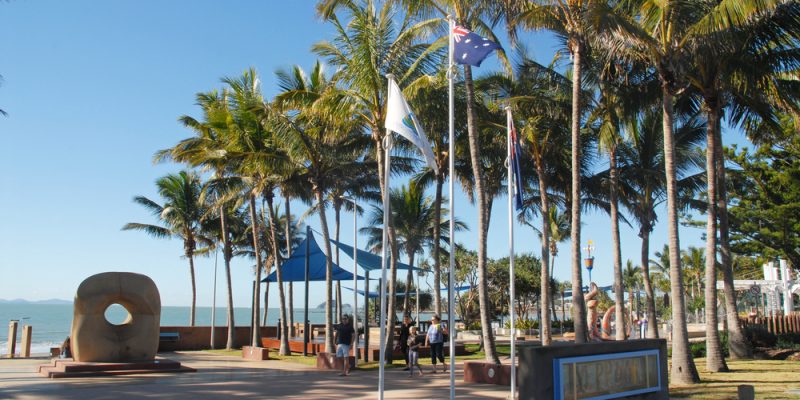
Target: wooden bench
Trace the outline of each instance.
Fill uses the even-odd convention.
[[[160,342],[173,343],[177,343],[180,339],[180,334],[177,332],[161,332],[159,338]]]

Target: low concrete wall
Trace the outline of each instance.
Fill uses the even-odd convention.
[[[183,326],[160,326],[160,333],[178,333],[179,337],[177,341],[160,341],[158,351],[204,350],[212,348],[210,347],[211,330],[210,326],[197,326],[193,327]],[[233,347],[238,348],[250,344],[251,336],[251,332],[250,327],[236,327],[234,331],[234,340]],[[215,327],[216,348],[225,348],[227,341],[227,327]],[[262,337],[274,337],[277,333],[276,327],[261,327],[261,333]]]

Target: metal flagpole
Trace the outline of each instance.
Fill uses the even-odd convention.
[[[389,195],[390,162],[392,142],[391,131],[387,128],[384,139],[385,156],[384,171],[383,206],[383,222],[382,245],[382,259],[381,266],[382,274],[380,296],[380,327],[379,360],[379,392],[378,399],[384,400],[385,349],[386,333],[386,278],[388,257],[387,253],[389,245],[388,242],[388,229],[390,212]],[[394,78],[394,74],[386,74],[388,80],[387,89],[390,85]]]
[[[354,291],[353,326],[356,339],[354,345],[354,356],[355,364],[358,365],[358,326],[357,322],[358,316],[358,303],[357,280],[357,252],[358,248],[357,239],[357,204],[354,200],[350,200],[353,205],[353,215],[354,219],[353,236],[353,279]]]
[[[511,108],[507,105],[507,155],[508,183],[507,187],[508,191],[508,199],[509,249],[510,299],[511,357],[511,368],[510,387],[512,400],[516,398],[516,363],[515,342],[516,338],[515,319],[515,311],[514,307],[515,299],[514,238],[514,221],[513,217],[514,211],[513,204],[515,180],[513,176],[512,144],[512,139],[511,135],[513,122],[512,119]]]
[[[216,300],[216,291],[217,283],[216,285],[217,275],[217,267],[218,253],[218,249],[215,249],[215,255],[214,274],[212,296],[211,324],[211,336],[210,343],[211,349],[215,349],[215,322]]]
[[[308,345],[309,341],[309,327],[308,313],[309,291],[309,272],[310,264],[309,266],[310,249],[311,229],[310,225],[307,225],[306,234],[305,263],[305,291],[304,320],[304,341],[303,356],[307,356]]]
[[[455,286],[454,281],[455,264],[454,219],[455,215],[454,200],[454,180],[455,176],[454,163],[455,154],[454,147],[454,79],[455,72],[453,60],[454,55],[453,30],[455,26],[455,21],[449,14],[447,17],[449,27],[448,31],[449,39],[449,46],[448,69],[447,75],[449,88],[449,109],[448,113],[449,123],[448,149],[449,169],[449,211],[450,215],[449,222],[449,239],[450,243],[449,262],[448,301],[449,356],[450,366],[450,388],[449,399],[455,399],[455,339],[456,333],[454,321],[454,290]]]

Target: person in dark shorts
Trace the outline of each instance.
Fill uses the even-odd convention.
[[[433,373],[436,373],[437,358],[442,364],[442,372],[446,371],[446,366],[443,355],[444,339],[444,335],[448,333],[442,325],[439,315],[434,315],[431,321],[431,325],[428,330],[426,335],[425,342],[426,346],[430,345],[431,357]]]
[[[354,330],[352,325],[349,320],[349,316],[345,315],[342,318],[341,323],[336,325],[335,328],[337,346],[336,359],[342,358],[343,371],[339,376],[345,376],[349,375],[349,355],[351,346],[355,339]]]
[[[403,371],[408,370],[411,365],[408,362],[408,349],[409,331],[411,327],[416,324],[411,320],[410,316],[406,314],[403,319],[400,329],[399,342],[400,348],[406,362],[406,367]]]
[[[419,375],[422,376],[423,372],[421,367],[419,364],[419,347],[423,344],[424,340],[418,335],[417,329],[415,326],[411,326],[409,330],[409,337],[407,341],[408,354],[407,361],[409,368],[409,377],[413,376],[413,368],[416,366],[419,370]]]

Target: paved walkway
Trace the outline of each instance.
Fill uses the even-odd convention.
[[[236,357],[222,356],[201,352],[181,352],[164,354],[199,371],[192,373],[65,379],[50,379],[41,377],[35,372],[38,365],[48,363],[49,359],[0,359],[0,399],[114,399],[197,399],[260,398],[313,399],[376,399],[378,371],[354,371],[349,377],[339,377],[336,372],[317,370],[309,366],[283,361],[249,362]],[[449,397],[449,374],[440,373],[410,378],[404,370],[392,369],[386,371],[386,399],[440,399]],[[460,368],[456,376],[457,398],[462,399],[506,399],[509,394],[508,387],[477,384],[464,384]]]

